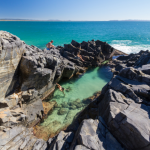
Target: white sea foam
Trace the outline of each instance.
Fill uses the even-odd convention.
[[[131,43],[133,42],[130,40],[114,40],[110,43],[117,44],[127,45]]]
[[[130,43],[132,43],[132,41],[130,40],[113,40],[110,44],[111,46],[128,54],[132,53],[136,53],[140,51],[141,50],[150,50],[150,45],[139,45],[138,43],[134,43],[134,45]]]

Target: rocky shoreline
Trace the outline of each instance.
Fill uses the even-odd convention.
[[[101,150],[101,149],[112,150],[131,149],[146,150],[150,149],[149,132],[150,121],[149,117],[150,77],[150,68],[149,70],[150,55],[150,51],[142,51],[136,54],[127,55],[120,51],[115,49],[108,44],[99,40],[79,43],[73,40],[70,44],[65,44],[64,47],[58,47],[49,51],[40,49],[34,46],[27,45],[17,37],[5,31],[0,31],[0,79],[1,83],[0,90],[0,145],[0,150],[15,149],[26,149],[43,150],[47,149],[51,150],[56,149],[84,150],[88,149]],[[47,97],[52,95],[55,89],[56,83],[60,81],[63,77],[69,79],[73,76],[85,72],[87,68],[99,66],[106,60],[111,60],[106,64],[111,67],[114,75],[110,82],[103,88],[100,95],[93,97],[93,101],[86,109],[82,111],[77,120],[64,131],[62,131],[57,135],[45,141],[34,136],[32,127],[42,119],[44,115],[48,115],[51,110],[55,104],[53,104],[49,107],[43,100]],[[79,51],[85,61],[75,58],[75,57]],[[111,61],[112,56],[123,55],[113,60]],[[47,107],[51,109],[44,109]]]

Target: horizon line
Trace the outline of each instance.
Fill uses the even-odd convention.
[[[66,20],[52,19],[45,20],[37,19],[0,19],[0,21],[53,21],[51,22],[55,21],[59,21],[57,22],[61,21],[59,22],[64,21],[69,21],[73,22],[77,21],[82,22],[89,22],[92,21],[90,22],[95,21],[95,22],[102,21],[150,21],[150,20],[142,20],[138,19],[140,20],[136,19],[132,19],[120,20]]]

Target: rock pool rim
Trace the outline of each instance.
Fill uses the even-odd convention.
[[[70,78],[68,79],[69,78],[64,78],[59,81],[60,82],[64,81],[69,82],[70,82],[70,79],[75,78],[79,78],[85,74],[88,70],[96,68],[94,67],[88,67],[90,68],[85,67],[85,69],[84,73],[80,74],[76,74]],[[42,99],[43,102],[49,102],[53,99],[54,95],[54,93],[56,90],[56,88],[54,88],[53,91]],[[43,121],[44,123],[44,118],[45,120],[48,116],[45,114],[43,114],[43,117],[39,120],[40,121],[35,124],[31,126],[28,127],[35,127],[36,125],[40,125]],[[102,91],[97,91],[99,92],[95,92],[93,95],[93,96],[98,93]],[[99,67],[99,68],[103,66],[105,64],[101,64]],[[49,115],[51,115],[51,114],[53,110],[52,110]],[[85,107],[88,107],[89,103],[88,105]],[[92,97],[91,95],[89,98]],[[82,109],[81,111],[83,111]],[[65,128],[67,128],[66,126]]]

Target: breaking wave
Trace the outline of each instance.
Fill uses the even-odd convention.
[[[128,54],[132,53],[136,53],[142,50],[150,50],[150,45],[146,44],[147,45],[136,43],[138,42],[133,42],[130,40],[113,40],[110,44],[111,46]]]

